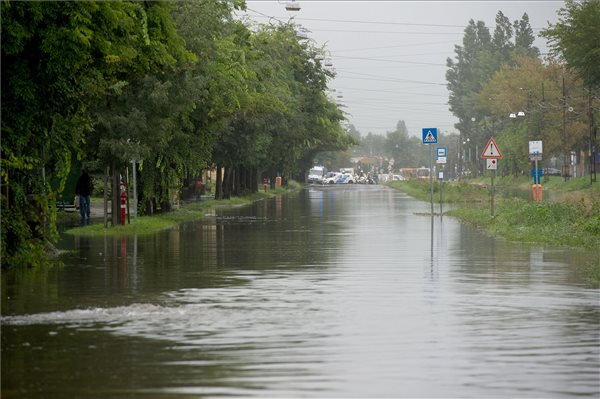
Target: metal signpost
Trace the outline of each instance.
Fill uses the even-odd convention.
[[[493,138],[490,138],[482,153],[480,157],[486,159],[486,163],[487,169],[492,171],[491,182],[491,193],[490,197],[491,211],[491,216],[494,217],[494,178],[496,174],[497,166],[497,160],[503,157],[498,147]]]
[[[422,143],[430,145],[431,144],[437,144],[438,140],[437,139],[437,135],[438,133],[437,128],[422,128]],[[430,147],[430,166],[429,170],[430,188],[430,193],[431,211],[432,217],[434,212],[433,207],[433,172],[432,157],[433,159],[432,152],[432,147]]]
[[[543,147],[541,139],[536,141],[529,141],[529,154],[530,160],[535,162],[535,166],[532,171],[532,175],[534,182],[532,186],[532,190],[533,200],[537,202],[542,201],[542,186],[540,180],[543,173],[538,167],[538,161],[542,160]]]
[[[436,164],[440,164],[442,169],[447,162],[447,154],[446,147],[436,147]],[[440,209],[440,217],[443,213],[442,200],[442,195],[443,181],[444,175],[443,170],[439,172],[438,178],[440,186],[440,197],[439,201]]]

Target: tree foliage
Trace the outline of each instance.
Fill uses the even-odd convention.
[[[301,174],[319,151],[347,149],[354,142],[339,123],[345,119],[337,105],[326,96],[327,82],[332,76],[320,62],[323,50],[302,39],[293,24],[251,26],[233,16],[235,8],[244,8],[243,1],[200,0],[179,2],[97,1],[51,2],[2,2],[2,211],[2,265],[34,264],[47,242],[56,239],[54,198],[61,193],[72,166],[84,162],[102,171],[110,165],[114,175],[132,159],[140,161],[141,193],[148,202],[167,210],[185,180],[198,175],[207,166],[222,166],[226,172],[221,178],[228,194],[256,190],[259,173],[289,177]],[[50,179],[60,182],[50,187]]]
[[[590,124],[590,111],[596,101],[590,91],[583,88],[581,79],[565,70],[564,65],[551,58],[543,62],[539,58],[539,50],[533,46],[534,38],[527,14],[511,25],[509,21],[502,13],[498,11],[494,32],[491,38],[482,22],[470,21],[465,31],[463,46],[456,46],[456,58],[448,60],[447,76],[450,108],[460,121],[456,125],[460,133],[460,142],[469,141],[471,146],[481,149],[491,136],[495,136],[504,153],[504,158],[500,164],[504,173],[522,174],[528,170],[527,140],[542,140],[544,144],[544,159],[554,162],[573,151],[583,150],[589,146],[587,136]],[[570,19],[568,25],[573,25],[573,31],[566,28],[565,18],[561,23],[546,32],[548,37],[559,32],[576,31],[582,46],[589,45],[587,49],[593,52],[593,43],[597,46],[597,35],[590,34],[596,27],[589,29],[578,27]],[[563,16],[575,14],[575,10],[585,8],[591,15],[593,6],[585,4],[576,5],[570,2],[567,7],[571,14],[563,9]],[[555,51],[561,46],[555,38]],[[458,156],[465,159],[464,153]]]
[[[542,32],[543,36],[549,39],[550,46],[554,54],[564,59],[569,67],[575,70],[587,86],[600,88],[600,2],[596,0],[575,1],[567,0],[564,7],[559,11],[560,21]]]
[[[21,248],[46,246],[45,240],[56,238],[54,222],[55,212],[49,205],[54,197],[62,190],[73,160],[81,156],[83,147],[93,131],[94,121],[91,110],[97,102],[121,84],[152,71],[163,70],[187,55],[170,21],[168,4],[157,2],[87,2],[2,2],[2,103],[3,109],[2,132],[2,205],[3,209],[2,240],[2,257],[6,264],[19,263]],[[60,178],[58,187],[49,187],[46,175]],[[25,263],[36,263],[30,258]]]

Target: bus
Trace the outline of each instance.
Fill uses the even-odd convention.
[[[415,179],[428,179],[429,177],[429,168],[425,167],[413,168],[415,167],[410,167],[406,168],[402,168],[399,170],[401,176],[408,180]]]
[[[417,179],[428,179],[429,177],[430,172],[429,168],[423,167],[419,167],[416,171],[416,175]]]

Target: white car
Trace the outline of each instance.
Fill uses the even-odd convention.
[[[338,172],[328,172],[323,178],[322,182],[324,183],[322,184],[335,184],[338,179],[342,174]]]
[[[318,166],[311,168],[310,170],[307,179],[308,183],[315,183],[322,184],[323,182],[323,177],[325,173],[325,171],[324,167]]]

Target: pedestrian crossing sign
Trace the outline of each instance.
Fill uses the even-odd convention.
[[[437,128],[423,128],[422,131],[422,143],[425,144],[437,144],[438,140],[437,139],[437,135],[438,133]]]

